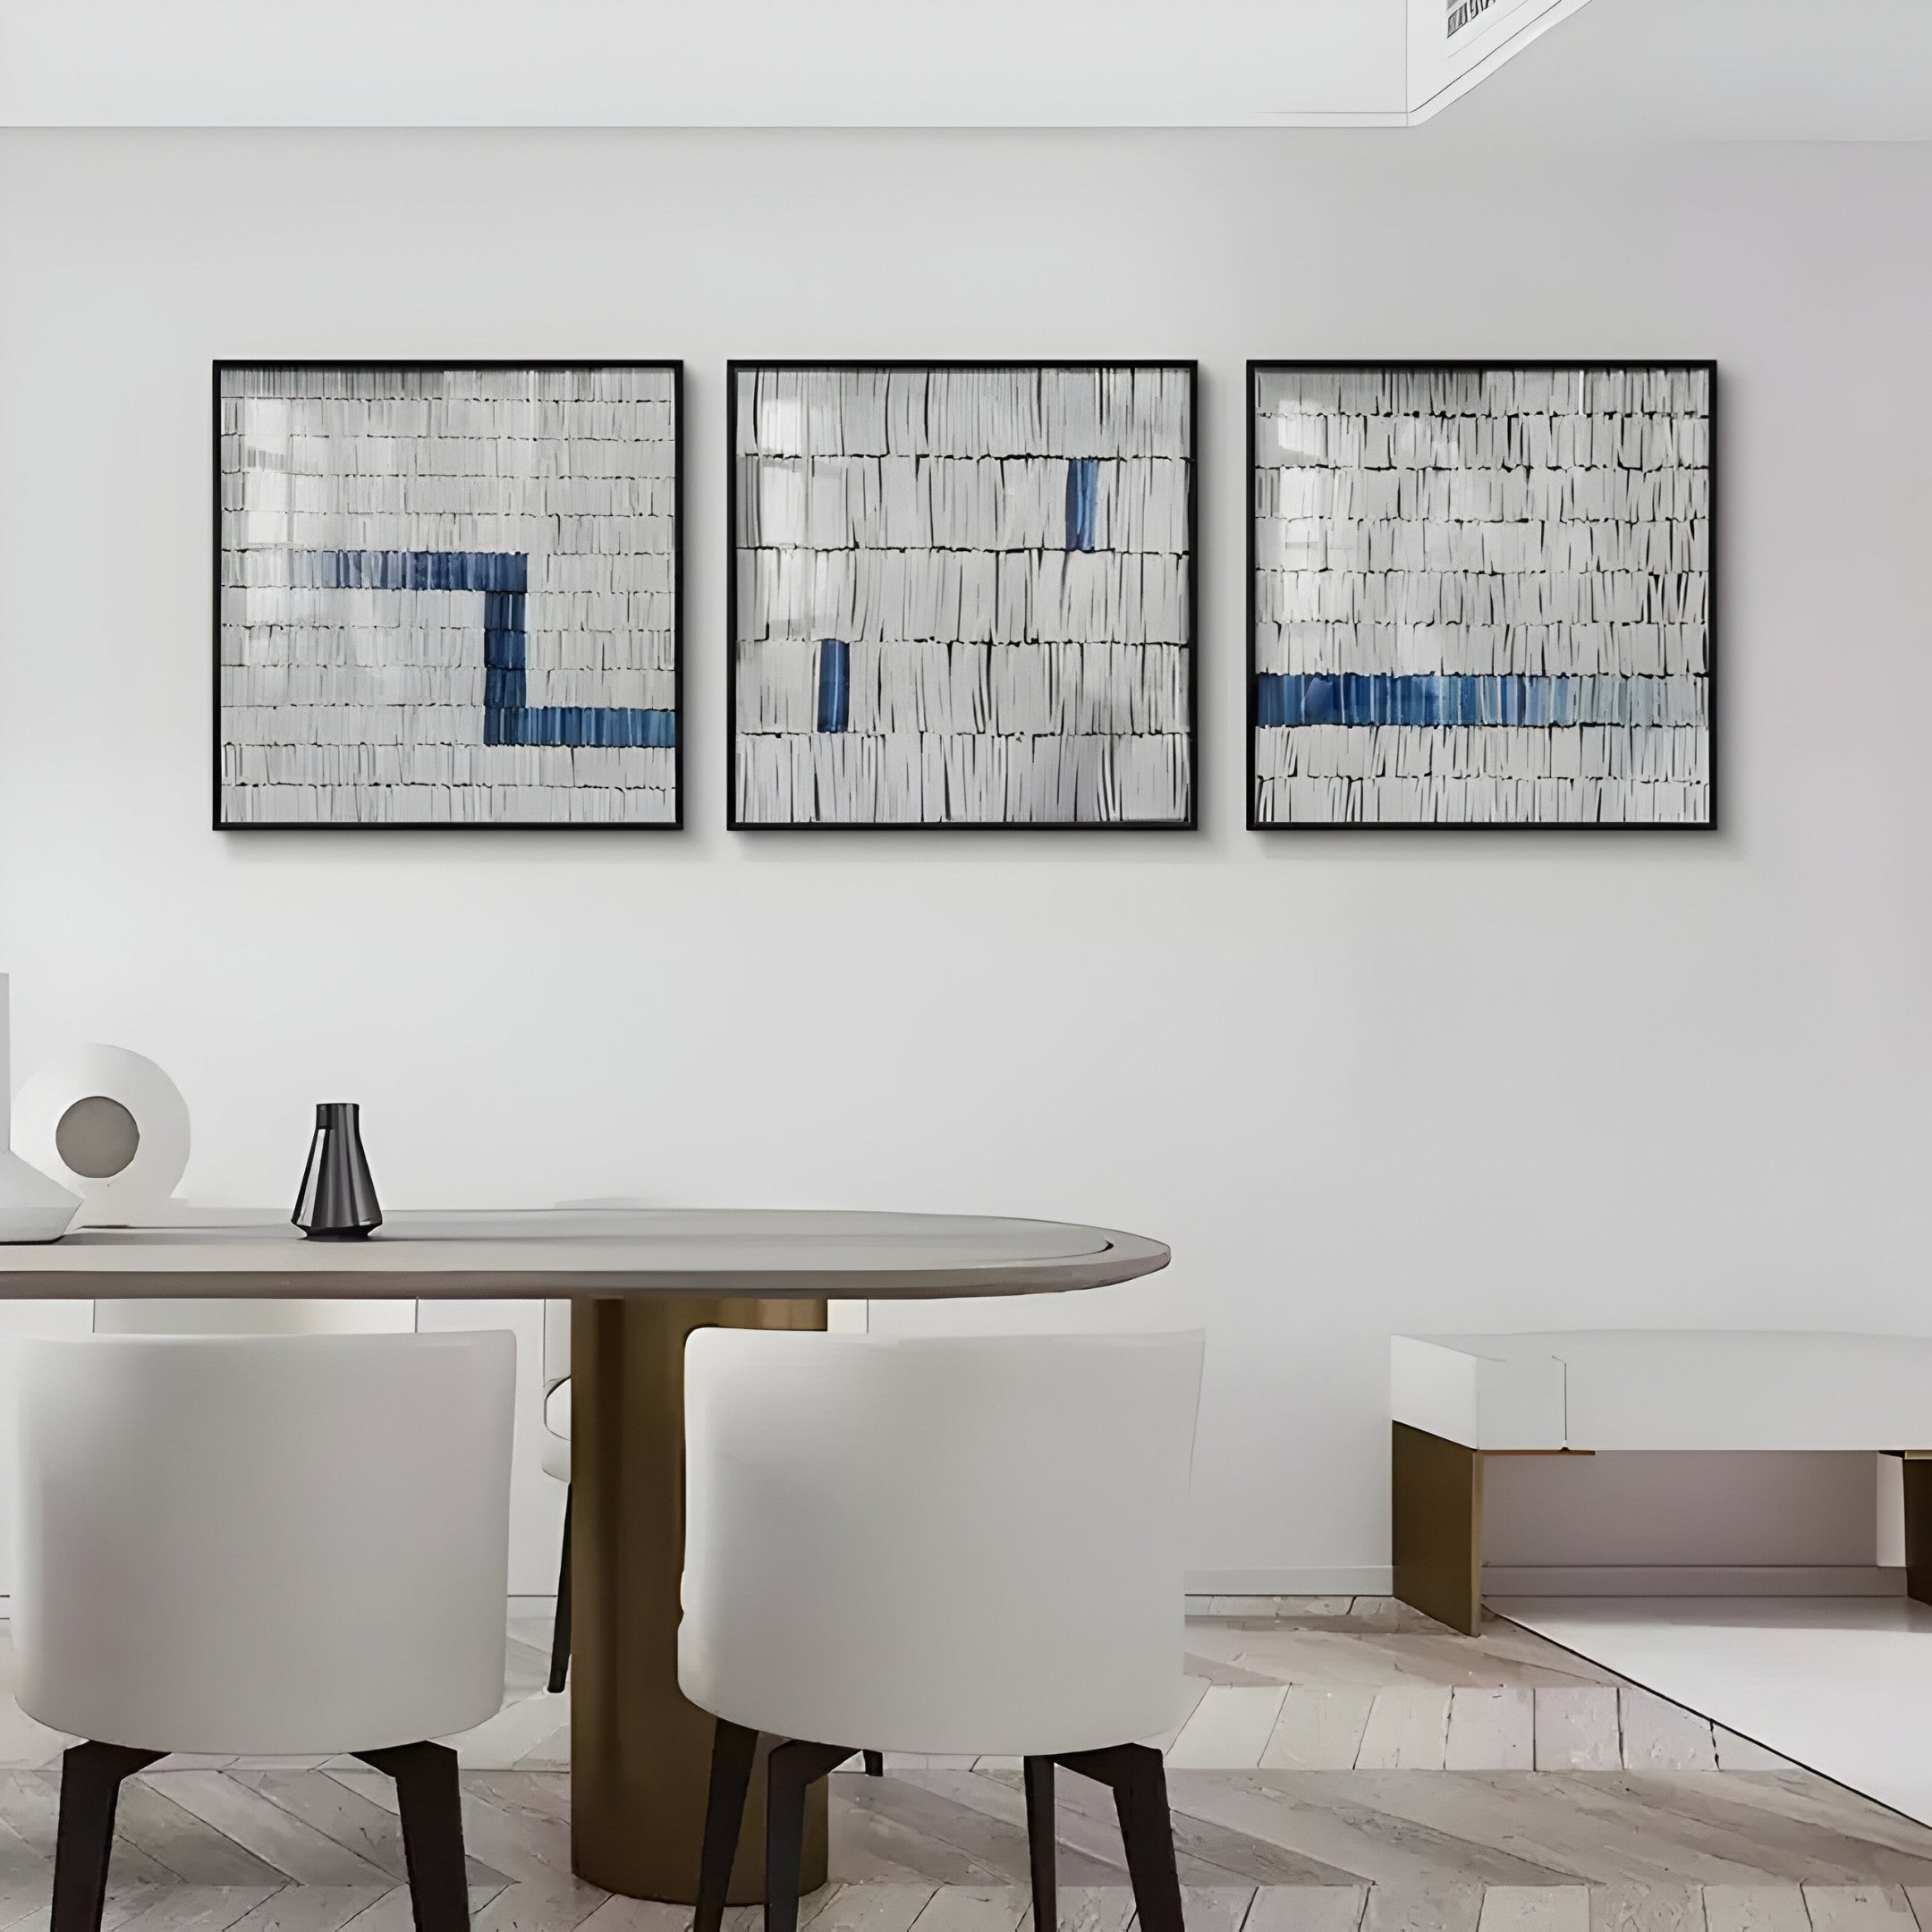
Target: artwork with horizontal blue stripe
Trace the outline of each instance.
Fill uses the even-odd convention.
[[[1192,820],[1192,370],[1189,365],[733,367],[733,822],[744,826],[1182,826]]]
[[[218,377],[221,508],[219,822],[225,825],[674,826],[679,822],[675,366],[529,368],[221,368]]]
[[[1712,370],[1702,364],[1561,368],[1255,365],[1250,820],[1256,826],[1712,824]]]

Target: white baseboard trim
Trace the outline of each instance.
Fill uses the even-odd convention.
[[[1186,1573],[1184,1588],[1189,1596],[1387,1596],[1392,1590],[1392,1569],[1386,1564],[1278,1569],[1194,1571]]]
[[[1902,1568],[1876,1565],[1693,1565],[1513,1566],[1485,1564],[1481,1576],[1484,1597],[1903,1596],[1906,1577]]]

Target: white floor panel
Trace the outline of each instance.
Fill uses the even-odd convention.
[[[1932,1608],[1898,1596],[1884,1597],[1488,1598],[1487,1607],[1632,1682],[1716,1721],[1720,1764],[1724,1758],[1724,1731],[1738,1734],[1926,1823],[1932,1821]]]

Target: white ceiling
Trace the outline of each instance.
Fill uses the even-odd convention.
[[[1447,0],[0,0],[0,125],[1170,125],[1400,124],[1438,106],[1496,60],[1585,0],[1492,0],[1448,49]]]
[[[1509,135],[1727,139],[1932,139],[1932,0],[1496,0],[1450,42],[1444,0],[0,0],[0,125],[815,125],[1402,126],[1432,117]]]

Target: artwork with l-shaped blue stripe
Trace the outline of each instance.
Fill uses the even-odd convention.
[[[222,825],[676,826],[679,822],[677,365],[227,366],[217,370],[220,567],[216,823]]]
[[[574,706],[531,706],[528,700],[526,614],[529,560],[524,554],[442,551],[314,552],[311,580],[317,588],[479,592],[483,595],[484,690],[483,743],[496,745],[671,747],[676,744],[676,712],[672,709]]]

